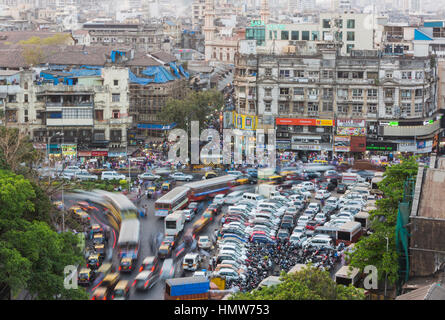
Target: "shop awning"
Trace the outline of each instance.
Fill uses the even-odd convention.
[[[177,124],[176,123],[172,123],[168,125],[156,124],[137,124],[137,128],[139,129],[143,129],[160,130],[170,130],[174,128]]]

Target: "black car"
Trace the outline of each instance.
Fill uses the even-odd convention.
[[[329,191],[330,192],[334,190],[335,190],[335,185],[333,183],[327,182],[322,182],[320,185],[320,189]]]
[[[309,173],[305,173],[305,180],[307,181],[315,179],[321,178],[321,174],[317,172],[307,172]]]
[[[338,184],[337,189],[337,193],[344,194],[346,192],[347,188],[348,187],[344,184]]]

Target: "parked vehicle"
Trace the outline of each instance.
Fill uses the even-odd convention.
[[[164,300],[208,300],[210,296],[209,289],[210,291],[210,282],[208,278],[203,276],[199,276],[195,277],[189,277],[170,279],[166,281]]]
[[[126,176],[122,174],[120,174],[115,171],[103,171],[101,175],[101,180],[126,180]]]

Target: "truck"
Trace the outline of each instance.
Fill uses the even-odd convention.
[[[164,223],[165,231],[165,235],[171,236],[175,236],[176,237],[183,231],[185,222],[185,215],[183,211],[184,210],[179,210],[175,211],[166,217],[165,218]]]
[[[348,185],[353,184],[364,181],[365,180],[358,175],[359,174],[346,172],[342,174],[342,183]]]
[[[210,296],[210,280],[203,276],[194,276],[196,277],[191,277],[175,278],[166,280],[165,292],[164,297],[165,300],[208,300]]]
[[[256,188],[255,193],[259,194],[269,199],[273,196],[277,196],[281,194],[277,191],[277,187],[276,185],[264,184],[259,184]]]

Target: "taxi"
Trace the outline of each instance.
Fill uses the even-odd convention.
[[[110,294],[110,290],[106,287],[100,286],[94,290],[92,297],[92,300],[107,300]]]
[[[93,224],[91,225],[91,229],[93,233],[94,234],[103,233],[103,228],[98,224]]]
[[[148,270],[152,272],[156,271],[157,270],[159,266],[159,262],[157,257],[153,256],[147,256],[143,261],[140,267],[139,272],[143,271],[144,270]]]
[[[82,268],[79,273],[78,276],[78,284],[84,286],[89,286],[95,278],[95,274],[91,269],[87,268]]]
[[[164,240],[161,244],[158,251],[158,257],[162,259],[167,257],[171,254],[173,246],[173,242]]]
[[[252,179],[250,176],[246,175],[242,175],[242,176],[237,177],[235,181],[236,184],[238,185],[242,185],[251,183]]]
[[[121,272],[132,272],[133,270],[133,261],[131,258],[127,257],[123,257],[120,261],[119,270]]]
[[[94,234],[93,239],[93,243],[96,244],[105,244],[106,240],[104,234],[102,232]]]
[[[101,262],[100,261],[99,255],[95,253],[96,254],[91,254],[87,259],[87,267],[93,270],[98,269],[100,265]]]
[[[324,164],[328,164],[328,161],[324,160],[320,160],[316,159],[318,160],[314,160],[313,163]]]
[[[80,219],[81,221],[90,220],[90,217],[88,213],[80,207],[79,206],[75,206],[70,208],[70,212],[74,214],[75,216],[76,217]]]
[[[122,280],[118,282],[113,291],[111,298],[113,300],[126,300],[129,298],[130,292],[130,282],[126,280]]]
[[[205,179],[216,178],[217,176],[217,174],[213,171],[208,171],[210,172],[206,172],[204,177]]]
[[[94,246],[95,252],[99,255],[99,259],[102,260],[105,258],[105,245],[103,244],[95,244]]]
[[[150,186],[152,187],[148,187],[147,190],[147,198],[152,198],[156,192],[157,190],[155,186]]]
[[[120,279],[120,274],[116,272],[112,272],[114,273],[110,273],[105,276],[101,283],[101,286],[108,288],[108,289],[113,290],[119,281]]]

